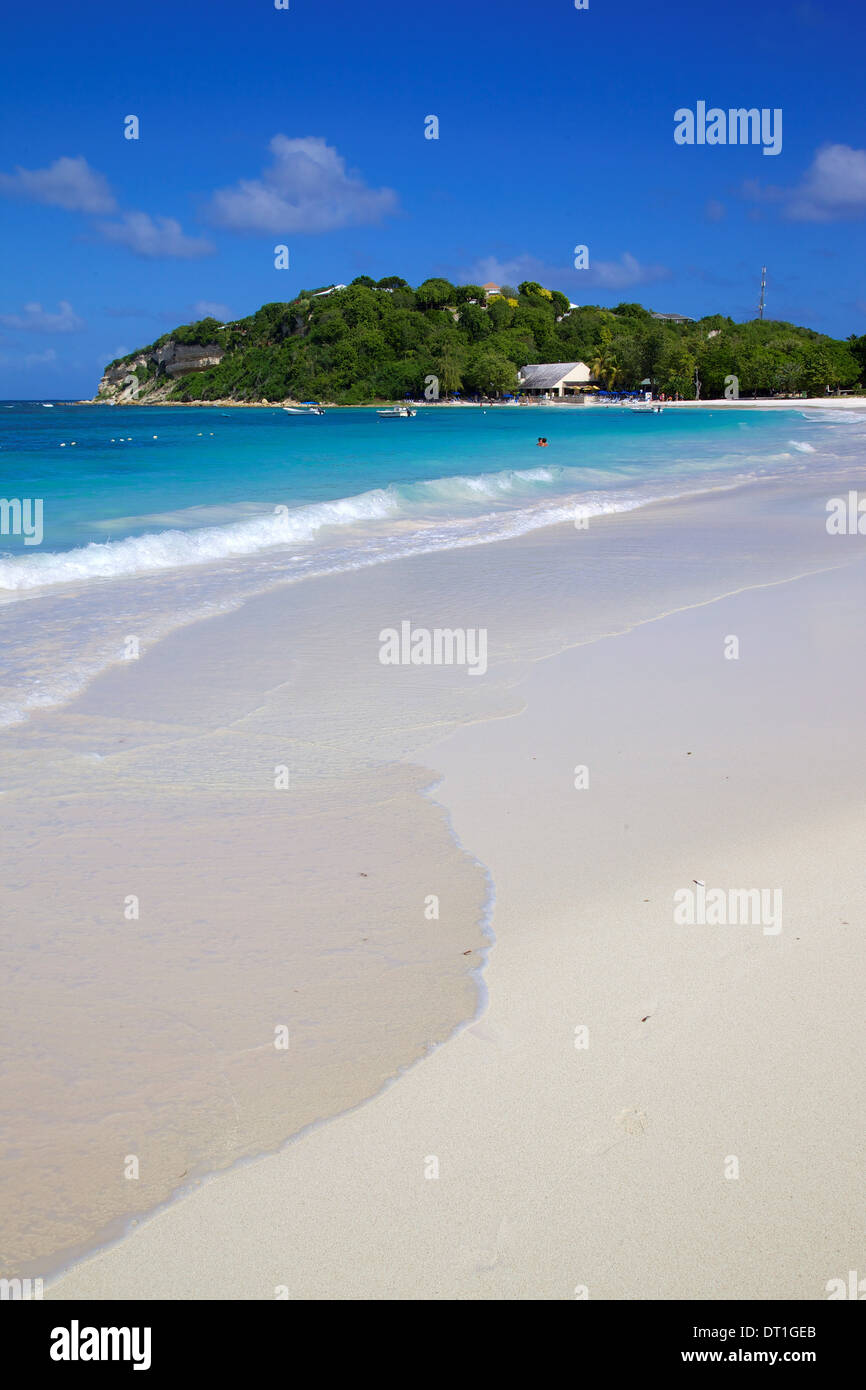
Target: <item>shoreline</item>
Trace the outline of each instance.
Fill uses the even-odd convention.
[[[693,401],[673,401],[655,402],[666,408],[788,409],[792,410],[821,408],[866,409],[866,395],[859,397],[832,397],[775,399],[767,398],[729,400],[724,398]],[[513,409],[607,409],[628,408],[626,404],[604,403],[593,404],[547,401],[532,401],[522,404],[493,400],[478,402],[424,400],[397,403],[425,409],[486,409],[490,408]],[[286,405],[297,406],[298,402],[290,400],[248,402],[229,399],[219,399],[211,401],[133,401],[116,402],[94,399],[63,402],[72,405],[102,405],[114,407],[192,408],[282,409]],[[384,400],[377,403],[346,405],[322,402],[323,407],[330,410],[376,410],[393,403]]]
[[[380,431],[373,411],[341,415],[333,444],[305,426],[299,445],[300,455],[348,447],[363,458],[368,447],[375,463],[371,476],[351,465],[344,478],[336,465],[312,472],[294,497],[293,444],[277,411],[250,434],[230,412],[214,410],[211,422],[200,422],[213,447],[196,463],[183,501],[203,503],[167,512],[153,511],[151,451],[166,449],[183,476],[181,456],[189,444],[196,448],[195,431],[151,421],[162,442],[137,446],[129,482],[152,492],[124,518],[107,495],[84,527],[75,515],[64,521],[61,499],[56,545],[47,540],[39,555],[9,554],[0,565],[9,603],[26,596],[37,603],[28,613],[56,635],[49,662],[8,605],[6,680],[0,686],[0,717],[4,726],[18,722],[30,709],[64,701],[122,658],[124,635],[135,631],[147,647],[177,629],[284,581],[307,580],[316,572],[354,570],[414,553],[461,547],[547,527],[574,513],[584,518],[709,489],[738,485],[744,479],[728,466],[744,451],[745,480],[772,468],[798,473],[800,454],[845,447],[860,431],[862,412],[783,412],[721,416],[708,409],[664,421],[645,438],[645,430],[620,411],[576,415],[569,407],[558,417],[548,408],[537,430],[517,413],[448,415],[440,430],[424,410],[414,437]],[[236,448],[261,441],[265,480],[248,496],[242,483],[225,507],[201,469],[208,457],[224,468]],[[434,477],[432,487],[398,484],[404,443],[415,462],[407,471],[429,473],[449,458],[453,435],[479,436],[476,449],[460,448],[445,477]],[[678,443],[669,469],[665,461],[665,441],[684,434],[708,438],[707,467],[677,468]],[[624,429],[623,467],[613,466],[609,487],[603,471],[583,473],[588,436],[602,438],[602,457]],[[114,424],[98,414],[64,426],[73,437],[89,433],[100,458]],[[733,441],[733,450],[714,471],[712,456],[714,436]],[[541,456],[533,446],[535,435],[553,431],[560,447]],[[744,449],[739,433],[751,421],[758,450]],[[644,454],[661,464],[661,477],[638,466]],[[273,504],[289,493],[284,525],[270,520],[285,510]],[[76,464],[64,449],[59,474]],[[299,541],[297,557],[283,548],[286,539]],[[284,474],[283,453],[289,447],[289,471]],[[145,612],[138,597],[149,590]],[[453,510],[440,519],[444,500]]]
[[[548,1024],[532,1014],[534,1000],[545,1001],[545,1013],[561,991],[555,983],[563,973],[570,978],[570,928],[562,910],[574,891],[563,894],[563,846],[551,858],[548,837],[558,840],[573,811],[565,809],[578,793],[571,792],[567,802],[553,789],[578,754],[554,740],[553,755],[567,760],[539,800],[531,788],[531,766],[546,745],[548,773],[551,753],[549,729],[560,727],[573,685],[561,672],[577,661],[583,668],[579,689],[595,689],[596,736],[610,745],[629,724],[610,717],[629,687],[619,677],[626,672],[634,689],[628,697],[639,710],[645,696],[649,714],[657,720],[660,707],[649,696],[657,677],[646,683],[651,670],[665,670],[666,659],[654,649],[661,635],[668,662],[688,652],[686,671],[694,665],[694,651],[700,651],[708,621],[721,632],[735,630],[729,617],[717,618],[718,605],[755,607],[768,602],[776,611],[791,612],[791,596],[799,586],[794,612],[803,592],[828,584],[843,594],[852,581],[851,554],[832,547],[826,551],[831,565],[830,580],[816,571],[804,577],[781,573],[755,574],[745,594],[717,593],[679,611],[661,612],[617,634],[596,633],[589,642],[531,663],[526,676],[518,685],[526,710],[513,709],[505,720],[489,717],[459,727],[444,742],[437,740],[428,761],[445,773],[435,797],[447,809],[459,840],[492,871],[497,899],[493,922],[497,949],[489,954],[485,973],[490,994],[487,1009],[417,1066],[400,1073],[401,1086],[390,1085],[355,1110],[331,1118],[327,1124],[284,1145],[277,1154],[219,1174],[145,1222],[112,1249],[90,1257],[50,1285],[49,1297],[273,1297],[263,1282],[271,1271],[273,1284],[289,1284],[292,1297],[394,1297],[435,1297],[571,1297],[569,1290],[552,1280],[550,1269],[525,1284],[526,1272],[540,1258],[539,1238],[550,1244],[549,1214],[538,1211],[529,1229],[513,1209],[497,1237],[488,1208],[492,1200],[522,1210],[516,1193],[535,1164],[566,1163],[571,1146],[561,1138],[554,1144],[544,1118],[529,1101],[536,1083],[526,1090],[524,1072],[538,1035],[547,1037]],[[593,824],[589,822],[578,833],[582,863],[593,866],[594,889],[583,883],[577,897],[582,966],[595,981],[601,1033],[633,1038],[624,1055],[636,1066],[646,1036],[637,1020],[623,1034],[616,997],[609,989],[609,951],[614,948],[618,969],[634,977],[648,962],[643,949],[622,931],[623,889],[604,886],[611,850],[601,839],[592,852]],[[645,1106],[624,1103],[634,1090],[620,1087],[603,1065],[588,1116],[594,1116],[578,1145],[584,1181],[592,1172],[595,1189],[627,1181],[632,1192],[637,1172],[622,1163],[648,1133]],[[691,1020],[713,1014],[706,985],[714,983],[720,965],[747,980],[753,975],[752,952],[768,944],[739,933],[732,944],[698,943],[699,958],[695,967],[668,941],[663,921],[656,921],[652,939],[664,947],[675,1022],[684,1008]],[[744,777],[751,789],[750,820],[760,828],[770,805],[750,769],[752,762],[790,782],[790,747],[768,724],[755,730],[770,752],[753,738],[737,755],[737,793],[742,794]],[[656,507],[650,534],[664,535],[673,524],[682,528],[691,515],[718,535],[722,516],[740,515],[760,535],[761,525],[754,500],[744,510],[743,499],[667,505]],[[655,843],[653,825],[671,815],[670,799],[660,787],[642,789],[628,772],[621,792],[629,807],[629,823],[635,833],[636,793],[645,806],[639,817],[645,834]],[[498,1096],[502,1086],[512,1129],[506,1149],[527,1158],[527,1166],[516,1173],[505,1163],[499,1138],[492,1152],[485,1137],[478,1152],[474,1135],[500,1132],[491,1107],[491,1085]],[[601,1291],[596,1280],[591,1297],[724,1297],[733,1290],[705,1293],[685,1291],[678,1273],[668,1269],[668,1288],[664,1294],[607,1283]],[[720,670],[704,656],[684,687],[692,693],[684,708],[702,708],[700,700],[695,706],[695,680],[717,718],[724,717],[718,694],[710,700]],[[544,813],[538,833],[545,844],[544,854],[514,838],[519,826],[510,820],[522,805],[535,805]],[[539,1070],[533,1062],[529,1074],[541,1078],[574,1056],[573,1021]],[[443,1147],[451,1153],[448,1183],[425,1183],[421,1170],[425,1154],[437,1155]],[[687,1070],[672,1087],[693,1086],[696,1078],[688,1073],[688,1056],[680,1056],[677,1032],[664,1036],[668,1066]],[[672,1179],[668,1159],[654,1147],[650,1173],[656,1202]],[[653,879],[653,901],[657,897],[659,866],[669,855],[663,837],[654,853],[642,848],[642,863]],[[526,955],[527,928],[532,921],[538,921],[541,976]],[[814,698],[805,680],[794,684],[796,710],[785,709],[788,725],[797,728],[797,709]],[[636,540],[643,534],[628,515],[621,514],[605,528]],[[697,790],[690,793],[691,813],[683,825],[707,820],[706,806],[700,807],[706,772]],[[583,1235],[599,1261],[603,1222],[598,1218]],[[766,486],[764,505],[777,510],[781,498],[798,490]],[[555,541],[548,534],[545,548],[537,536],[522,543],[529,556],[550,550]],[[669,711],[662,745],[685,737]],[[610,815],[623,821],[615,803],[602,795],[601,812],[608,835]],[[802,1284],[785,1291],[770,1290],[764,1296],[811,1297]],[[678,1244],[688,1250],[698,1231],[677,1226]],[[617,879],[629,878],[628,859],[617,845]],[[604,931],[592,927],[586,916],[586,903],[595,903]],[[852,1026],[852,1011],[838,1007],[833,1027]],[[757,1041],[765,1050],[772,1033],[764,1035],[764,1024],[754,1020],[745,1031],[759,1030]],[[733,1237],[732,1217],[716,1212],[725,1240]],[[655,747],[651,760],[664,767],[657,726],[652,730]],[[611,1094],[623,1099],[623,1109],[605,1120]],[[569,1242],[558,1234],[553,1246],[559,1266]],[[788,1176],[800,1173],[796,1154],[786,1150]],[[747,1109],[757,1101],[754,1078],[741,1102]],[[628,646],[643,648],[645,659],[636,661],[623,654]],[[568,1230],[575,1192],[559,1215]],[[722,1057],[713,1073],[714,1085],[728,1073]],[[503,980],[497,966],[503,954],[513,960]],[[631,1196],[625,1205],[632,1221],[642,1220]],[[628,912],[633,915],[636,883],[632,872]],[[509,1078],[517,1065],[522,1085],[516,1092]],[[761,979],[771,981],[766,971],[778,957],[767,954]],[[766,827],[750,838],[767,848]],[[530,1136],[547,1135],[539,1150],[536,1137],[531,1140],[534,1158],[528,1161]],[[491,1195],[491,1172],[500,1174],[501,1187]],[[637,747],[647,738],[637,715]],[[612,1206],[606,1218],[616,1226],[622,1218]],[[478,1164],[488,1176],[479,1196]],[[440,1132],[445,1113],[450,1113],[452,1129]],[[798,660],[789,643],[784,649],[787,662]],[[690,774],[708,760],[706,747],[700,764],[688,765]],[[359,1172],[356,1156],[359,1152],[369,1156]],[[801,836],[788,815],[787,831]],[[849,1254],[836,1248],[831,1253],[843,1261]],[[304,1212],[298,1211],[297,1194],[302,1191]],[[512,953],[520,946],[516,975]],[[563,529],[556,543],[561,547],[567,543]],[[645,994],[643,1014],[654,1001]],[[274,1229],[264,1214],[276,1213]],[[786,853],[777,844],[769,857]],[[762,1296],[739,1288],[739,1296]],[[526,972],[537,977],[528,989]],[[831,972],[836,987],[842,984],[837,972]],[[743,1027],[750,1014],[738,1011]],[[561,1094],[555,1113],[563,1116]],[[686,641],[674,629],[687,628]],[[515,756],[522,769],[516,781]],[[663,1097],[655,1096],[653,1106],[663,1105]],[[771,674],[769,667],[761,679],[765,685]],[[689,860],[699,862],[693,845]],[[690,733],[689,749],[699,740]],[[788,855],[785,867],[796,873]],[[824,776],[820,788],[833,784]],[[587,1210],[585,1190],[580,1210]],[[526,695],[524,680],[535,693]],[[577,1239],[571,1229],[571,1250]],[[488,745],[482,757],[478,745]],[[676,832],[682,841],[684,826]]]

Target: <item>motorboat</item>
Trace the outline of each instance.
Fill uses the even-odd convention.
[[[410,418],[414,417],[417,411],[406,406],[397,406],[389,408],[378,410],[377,415],[383,419]]]

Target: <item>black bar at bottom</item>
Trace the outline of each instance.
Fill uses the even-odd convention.
[[[107,1369],[113,1374],[212,1373],[222,1381],[248,1362],[252,1370],[272,1365],[293,1376],[302,1363],[333,1371],[335,1341],[357,1374],[375,1374],[378,1365],[390,1366],[389,1376],[429,1376],[438,1358],[442,1373],[465,1377],[467,1344],[454,1345],[440,1303],[401,1302],[397,1323],[389,1312],[379,1325],[374,1308],[354,1302],[304,1303],[299,1311],[289,1302],[46,1302],[7,1301],[0,1308],[5,1363],[19,1366],[24,1376],[33,1372],[94,1377]],[[770,1301],[597,1302],[575,1300],[567,1310],[543,1315],[545,1335],[563,1334],[563,1344],[529,1342],[511,1303],[501,1341],[481,1342],[503,1313],[481,1300],[463,1334],[473,1335],[484,1359],[523,1353],[534,1360],[541,1379],[552,1355],[574,1357],[575,1376],[594,1366],[638,1375],[674,1369],[799,1366],[820,1372],[823,1378],[858,1364],[864,1329],[862,1313],[834,1302]],[[420,1367],[405,1358],[406,1333],[423,1354]],[[322,1318],[327,1339],[318,1338],[316,1309]],[[384,1338],[394,1332],[393,1348]]]

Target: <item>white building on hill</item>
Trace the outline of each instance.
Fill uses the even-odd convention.
[[[583,362],[534,364],[524,366],[517,375],[521,390],[526,394],[533,396],[553,396],[560,397],[579,394],[591,380],[591,369]]]

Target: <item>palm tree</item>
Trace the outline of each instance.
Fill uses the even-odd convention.
[[[591,369],[594,378],[603,382],[607,390],[612,389],[613,385],[620,373],[620,368],[612,342],[612,336],[610,331],[607,327],[601,329],[601,338],[600,345],[596,351]]]
[[[591,369],[594,378],[603,382],[607,390],[611,390],[620,373],[620,368],[614,350],[609,346],[605,346],[595,356]]]

